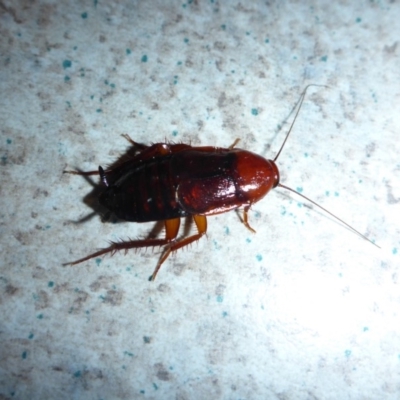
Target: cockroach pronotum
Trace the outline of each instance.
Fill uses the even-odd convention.
[[[79,175],[93,175],[98,173],[104,189],[98,199],[100,204],[121,220],[136,222],[146,222],[165,221],[165,238],[152,238],[115,242],[111,242],[109,247],[100,250],[66,265],[74,265],[98,256],[123,250],[161,246],[165,247],[150,280],[154,280],[161,266],[171,253],[196,241],[207,233],[207,216],[223,213],[240,207],[244,207],[243,223],[250,231],[255,232],[248,222],[248,212],[251,206],[260,200],[273,188],[280,187],[295,193],[324,211],[354,232],[371,243],[377,245],[351,226],[312,200],[291,188],[279,183],[279,172],[276,162],[291,132],[309,87],[318,85],[308,85],[301,94],[293,121],[274,160],[267,160],[257,154],[236,148],[239,138],[228,148],[221,148],[209,146],[199,147],[183,144],[156,143],[149,146],[137,143],[127,135],[123,135],[132,145],[135,151],[134,155],[113,167],[104,170],[100,165],[98,171],[63,171]],[[177,240],[181,217],[193,217],[198,233]]]

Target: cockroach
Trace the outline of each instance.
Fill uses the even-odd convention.
[[[280,187],[297,194],[339,221],[352,231],[376,246],[372,241],[326,209],[295,190],[280,183],[280,176],[276,162],[282,151],[292,130],[304,100],[308,88],[315,85],[308,85],[301,94],[293,121],[277,154],[273,160],[268,160],[257,154],[235,147],[239,138],[228,148],[220,148],[211,146],[197,147],[186,144],[156,143],[148,146],[135,142],[127,135],[123,135],[135,149],[135,154],[116,166],[104,170],[100,165],[97,171],[63,171],[67,173],[82,175],[93,175],[98,173],[104,189],[98,199],[99,203],[121,220],[136,222],[148,222],[163,221],[165,225],[165,237],[113,242],[107,247],[65,265],[74,265],[96,257],[122,250],[164,246],[162,254],[150,279],[154,280],[160,268],[172,252],[176,251],[200,239],[207,231],[207,217],[243,207],[243,223],[250,231],[255,232],[248,222],[248,212],[251,206],[260,200],[273,188]],[[177,240],[181,217],[192,217],[197,227],[197,233]]]

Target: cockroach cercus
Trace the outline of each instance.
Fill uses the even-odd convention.
[[[228,148],[220,148],[210,146],[196,147],[186,144],[157,143],[148,146],[134,142],[128,135],[123,135],[133,146],[134,152],[132,156],[115,166],[105,169],[100,166],[98,171],[63,171],[79,175],[93,175],[98,173],[104,189],[98,199],[99,203],[121,220],[136,222],[164,221],[165,227],[165,237],[113,242],[108,247],[65,265],[74,265],[96,257],[122,250],[164,246],[162,254],[150,280],[154,280],[161,266],[171,253],[196,241],[207,233],[207,216],[226,212],[243,206],[243,223],[250,231],[255,232],[248,223],[248,212],[251,206],[260,200],[273,188],[280,187],[295,193],[319,208],[340,222],[352,231],[376,246],[372,241],[345,222],[312,200],[279,182],[279,172],[276,162],[291,132],[309,87],[318,85],[308,85],[301,94],[293,121],[274,160],[268,160],[254,153],[236,147],[238,139]],[[177,240],[181,217],[193,217],[197,228],[197,233]]]

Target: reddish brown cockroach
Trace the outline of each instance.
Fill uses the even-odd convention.
[[[299,98],[296,114],[282,145],[274,160],[267,160],[257,154],[244,150],[235,148],[238,138],[229,148],[205,147],[194,147],[184,144],[155,143],[149,147],[135,142],[127,135],[123,135],[133,146],[136,152],[132,157],[114,167],[105,170],[100,166],[97,172],[64,171],[79,175],[93,175],[99,173],[101,181],[105,188],[99,197],[99,203],[121,220],[137,222],[165,221],[165,239],[153,238],[115,242],[111,242],[110,246],[68,264],[74,265],[98,256],[123,250],[160,246],[164,246],[163,252],[150,280],[154,280],[161,266],[171,253],[192,243],[207,233],[207,216],[226,212],[240,207],[244,208],[243,224],[251,231],[255,232],[248,223],[248,211],[252,205],[260,200],[273,188],[278,186],[297,194],[332,216],[357,234],[375,244],[348,224],[305,196],[286,186],[279,183],[279,171],[276,162],[291,132],[309,87],[319,85],[308,85]],[[198,230],[196,234],[177,240],[178,231],[180,226],[180,218],[192,216]]]

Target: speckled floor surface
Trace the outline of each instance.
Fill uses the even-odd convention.
[[[400,399],[400,166],[399,159],[400,111],[400,3],[387,1],[351,2],[310,1],[304,2],[132,1],[40,2],[0,1],[0,153],[1,157],[0,266],[0,399]],[[128,148],[121,134],[127,133],[141,143],[168,141],[227,147],[240,137],[239,146],[274,159],[289,126],[285,121],[306,85],[312,83],[330,86],[310,88],[290,138],[279,159],[282,182],[303,192],[379,244],[380,250],[288,192],[278,189],[253,206],[249,216],[256,235],[246,230],[235,211],[208,218],[208,237],[168,259],[154,283],[147,281],[159,258],[159,251],[140,251],[92,260],[73,267],[61,266],[119,238],[145,236],[152,224],[102,223],[99,215],[85,219],[92,211],[86,197],[94,188],[82,177],[62,174],[66,168],[89,170],[111,163]]]

